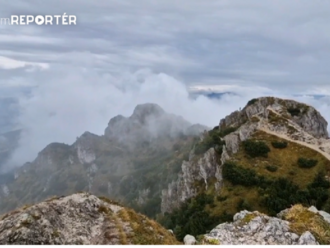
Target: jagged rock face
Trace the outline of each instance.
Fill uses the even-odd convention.
[[[301,235],[299,235],[290,231],[290,222],[277,218],[264,215],[256,211],[254,212],[250,212],[245,210],[238,213],[234,216],[234,223],[224,223],[217,226],[208,234],[204,236],[206,244],[215,240],[222,245],[288,245],[317,245],[318,243],[313,235],[308,230]]]
[[[177,181],[173,181],[168,187],[168,189],[162,191],[162,198],[161,209],[162,213],[168,212],[169,213],[174,209],[180,206],[180,204],[188,199],[197,195],[198,191],[198,187],[196,187],[196,182],[200,182],[200,187],[204,187],[206,189],[209,187],[210,179],[216,179],[215,187],[219,187],[219,184],[222,180],[221,168],[217,161],[215,151],[212,147],[202,157],[198,159],[194,156],[190,157],[189,161],[184,161],[181,166],[182,170]]]
[[[220,121],[220,128],[226,128],[224,127],[234,126],[239,127],[244,123],[249,120],[254,116],[259,116],[268,119],[269,117],[269,108],[273,109],[279,113],[284,117],[289,119],[301,127],[303,130],[316,138],[328,138],[327,126],[328,124],[327,122],[316,109],[310,106],[291,100],[286,100],[278,98],[270,97],[262,97],[257,99],[251,100],[249,104],[241,111],[234,112]],[[294,110],[299,111],[294,114],[290,114],[290,110]]]
[[[115,117],[110,120],[108,126],[105,131],[105,136],[110,139],[115,139],[121,142],[132,146],[140,144],[144,142],[151,142],[153,139],[161,137],[175,137],[181,134],[196,135],[207,128],[201,125],[192,125],[181,117],[171,114],[166,113],[161,107],[156,104],[147,103],[139,105],[134,109],[133,115],[127,118],[120,115]]]
[[[172,234],[153,221],[145,217],[112,202],[103,200],[93,195],[82,193],[60,198],[51,199],[33,206],[20,209],[4,215],[0,221],[0,244],[21,244],[25,245],[36,244],[55,244],[59,245],[64,244],[69,245],[80,244],[84,245],[97,244],[176,244],[178,243]]]

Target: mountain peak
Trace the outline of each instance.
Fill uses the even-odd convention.
[[[115,139],[130,146],[143,143],[144,142],[150,142],[160,137],[175,137],[181,134],[186,134],[193,135],[202,132],[201,128],[187,129],[192,125],[180,116],[179,116],[165,112],[159,105],[152,103],[138,104],[130,117],[126,117],[119,115],[111,119],[105,131],[105,136],[110,139]]]
[[[159,105],[152,103],[146,103],[144,104],[140,104],[136,106],[131,117],[133,119],[139,120],[141,124],[142,123],[145,123],[147,118],[158,117],[165,114],[165,112]]]
[[[296,129],[303,129],[301,130],[316,138],[328,138],[327,123],[325,119],[316,109],[309,105],[292,100],[270,97],[261,97],[259,98],[251,99],[241,111],[236,111],[231,114],[220,121],[220,128],[233,127],[238,127],[251,120],[267,120],[269,124],[278,127],[285,126],[292,131],[292,126]]]

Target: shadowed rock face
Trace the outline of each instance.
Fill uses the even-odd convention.
[[[107,199],[99,198],[93,195],[81,193],[65,197],[59,197],[42,202],[33,206],[20,209],[4,215],[0,221],[0,244],[21,244],[25,245],[34,244],[55,244],[60,245],[64,244],[71,245],[78,244],[85,245],[108,244],[178,244],[173,235],[158,224],[142,215],[138,214],[131,210],[123,207]]]

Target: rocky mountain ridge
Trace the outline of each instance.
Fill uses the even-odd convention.
[[[100,195],[104,195],[141,207],[149,204],[150,209],[156,204],[154,212],[160,207],[159,193],[163,186],[153,183],[160,180],[163,185],[176,175],[176,171],[185,156],[188,156],[193,140],[203,131],[208,128],[201,125],[192,125],[181,117],[167,113],[156,104],[141,104],[136,107],[130,117],[117,116],[111,119],[105,133],[101,136],[86,132],[79,137],[74,144],[70,145],[59,143],[51,143],[40,152],[35,160],[24,165],[16,170],[13,177],[6,182],[2,181],[0,193],[0,209],[2,213],[23,204],[41,201],[53,195],[66,195],[81,191],[88,191]],[[149,172],[150,176],[142,180]]]
[[[135,213],[133,210],[125,208],[110,200],[105,198],[99,198],[93,195],[86,193],[81,193],[63,197],[56,197],[32,206],[25,206],[9,213],[1,217],[0,224],[0,244],[5,245],[11,244],[22,245],[45,245],[49,244],[64,245],[77,245],[134,244],[179,244],[171,233],[155,222],[142,215]]]

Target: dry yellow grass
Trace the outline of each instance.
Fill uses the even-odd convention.
[[[330,177],[330,161],[326,159],[323,155],[307,147],[288,141],[287,140],[288,146],[283,149],[277,149],[273,147],[271,143],[275,141],[281,142],[286,141],[276,136],[271,135],[261,131],[258,131],[250,138],[263,141],[269,146],[270,150],[267,158],[262,157],[252,158],[245,153],[242,145],[238,152],[232,156],[232,160],[240,166],[256,171],[258,175],[262,175],[270,179],[274,179],[282,177],[287,178],[302,189],[312,182],[318,172],[323,171]],[[213,208],[207,207],[207,210],[213,215],[218,216],[225,212],[228,214],[235,214],[237,211],[237,207],[240,201],[244,200],[250,206],[251,210],[257,210],[260,212],[268,213],[267,209],[262,206],[260,202],[260,196],[257,187],[248,187],[237,185],[233,185],[229,182],[225,180],[223,183],[223,187],[216,193],[214,187],[210,187],[207,192],[207,194],[212,194],[223,197],[228,199],[221,201],[215,197],[215,207]],[[299,157],[318,159],[318,163],[315,167],[307,169],[301,168],[298,166],[297,161]],[[271,172],[266,169],[267,164],[268,165],[276,166],[278,168],[276,172]]]
[[[330,224],[325,221],[323,217],[310,211],[306,208],[299,204],[294,206],[285,214],[284,218],[290,222],[290,227],[291,231],[300,235],[306,231],[310,231],[315,237],[320,244],[330,244]]]
[[[245,154],[243,147],[241,147],[238,153],[233,157],[240,166],[255,170],[260,175],[276,178],[283,177],[287,178],[297,185],[301,188],[306,187],[314,178],[319,171],[325,171],[329,177],[330,175],[330,161],[326,159],[323,155],[307,147],[288,141],[288,145],[287,148],[281,149],[272,148],[271,142],[276,141],[282,142],[287,140],[285,140],[258,130],[252,137],[254,139],[264,141],[269,147],[271,151],[268,154],[267,158],[262,157],[252,158]],[[318,160],[318,163],[315,167],[307,169],[298,167],[297,161],[300,157],[307,158],[312,158]],[[278,170],[274,172],[271,172],[266,169],[267,165],[277,166]]]
[[[125,222],[129,222],[130,220],[130,218],[125,208],[121,209],[117,214],[121,219],[121,220]]]
[[[126,213],[129,217],[130,221],[129,220],[130,225],[133,230],[134,235],[132,238],[132,243],[142,245],[155,244],[153,245],[160,244],[166,244],[170,245],[175,244],[182,244],[177,241],[175,237],[163,227],[154,221],[153,220],[149,220],[146,216],[135,213],[132,209],[127,209]]]

